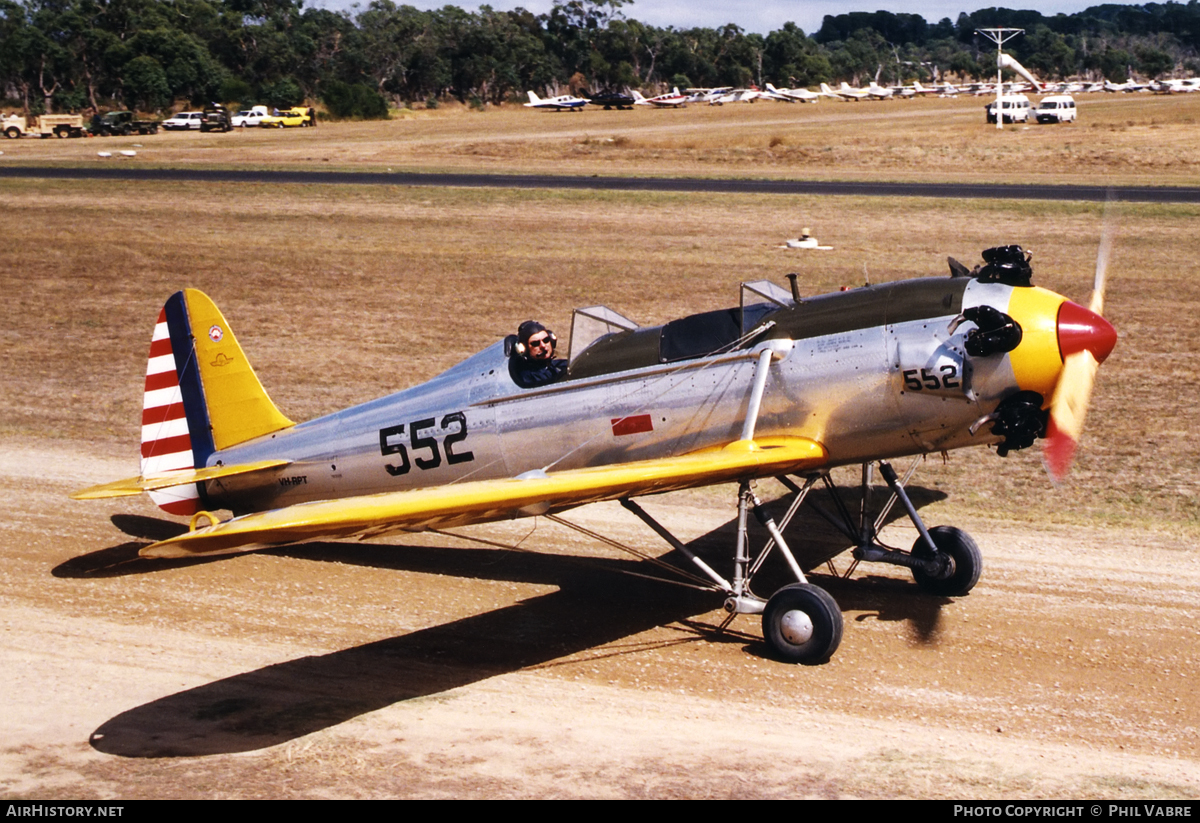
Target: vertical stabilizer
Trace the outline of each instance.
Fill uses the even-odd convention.
[[[146,374],[142,420],[141,475],[147,478],[175,470],[205,467],[213,452],[294,425],[281,414],[264,391],[222,314],[204,293],[192,289],[175,293],[162,308],[153,333]],[[172,514],[191,515],[201,508],[202,490],[194,484],[149,493],[156,504]]]
[[[209,297],[199,290],[187,289],[185,293],[199,372],[211,426],[213,446],[219,450],[292,426],[293,422],[281,413],[266,393],[222,314]]]

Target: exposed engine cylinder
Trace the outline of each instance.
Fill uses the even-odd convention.
[[[1023,449],[1032,445],[1036,439],[1045,435],[1047,420],[1047,414],[1042,408],[1044,400],[1041,394],[1029,391],[1022,391],[1004,400],[997,408],[994,414],[997,418],[992,427],[992,434],[1006,438],[997,449],[998,456],[1004,457],[1011,451]]]

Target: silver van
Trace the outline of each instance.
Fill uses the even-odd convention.
[[[1075,122],[1077,115],[1076,103],[1071,95],[1053,95],[1042,99],[1035,111],[1037,122],[1041,124],[1050,123]]]
[[[1027,122],[1030,115],[1031,105],[1029,99],[1023,94],[1009,94],[1001,97],[1003,123]],[[991,124],[996,123],[995,101],[994,100],[986,106],[987,122]]]

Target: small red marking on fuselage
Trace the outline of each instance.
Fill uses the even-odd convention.
[[[614,436],[622,436],[653,431],[652,417],[648,414],[638,415],[611,419],[611,425]]]

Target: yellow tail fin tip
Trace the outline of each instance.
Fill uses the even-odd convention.
[[[295,425],[291,420],[281,413],[266,393],[223,315],[210,298],[200,290],[186,289],[185,293],[188,315],[215,448],[219,450]]]

